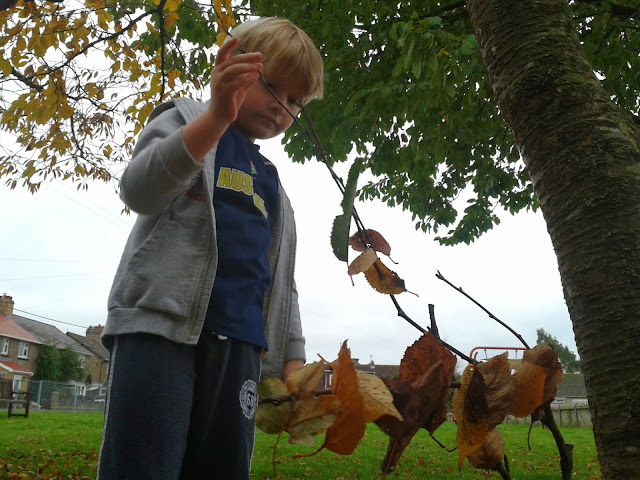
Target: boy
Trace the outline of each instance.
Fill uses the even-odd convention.
[[[98,480],[124,479],[183,480],[205,479],[248,480],[254,439],[254,415],[257,404],[256,382],[262,377],[285,376],[305,363],[305,353],[294,279],[295,227],[291,205],[279,182],[275,166],[259,154],[253,140],[272,138],[286,130],[294,121],[286,109],[295,116],[303,104],[322,95],[322,57],[307,35],[284,19],[264,18],[240,24],[218,52],[211,78],[211,101],[205,104],[181,98],[157,108],[140,137],[131,162],[121,178],[121,199],[139,215],[125,248],[109,298],[109,313],[102,339],[111,353],[104,431],[98,470]]]

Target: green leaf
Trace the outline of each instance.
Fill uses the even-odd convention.
[[[343,199],[341,205],[343,209],[343,213],[335,218],[331,236],[331,242],[334,253],[338,260],[348,262],[348,241],[350,229],[351,218],[353,211],[353,206],[356,194],[357,186],[357,182],[362,165],[361,160],[356,160],[350,169],[345,190]]]

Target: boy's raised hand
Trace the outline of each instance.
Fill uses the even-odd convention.
[[[262,54],[258,52],[244,53],[232,55],[233,51],[238,45],[238,39],[232,38],[221,47],[216,56],[215,64],[211,76],[211,100],[209,107],[217,120],[230,124],[236,119],[239,110],[245,98],[247,91],[258,79],[262,70]]]
[[[262,54],[257,52],[232,55],[233,51],[238,45],[238,39],[232,38],[223,45],[218,52],[211,78],[211,99],[208,109],[202,114],[183,127],[182,135],[185,145],[191,156],[197,162],[202,162],[205,156],[218,141],[229,126],[236,118],[246,96],[247,91],[258,79],[262,70]]]

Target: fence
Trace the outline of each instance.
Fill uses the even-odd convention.
[[[61,411],[78,412],[101,411],[104,409],[104,395],[96,395],[98,390],[95,391],[96,394],[85,394],[84,386],[77,383],[66,383],[43,380],[30,380],[28,386],[28,390],[32,395],[32,409]]]
[[[573,406],[552,406],[552,411],[556,424],[560,427],[569,427],[592,428],[591,414],[588,405],[575,405]],[[523,424],[531,424],[531,417],[521,418],[516,418],[510,415],[508,415],[504,422],[508,424],[518,423]]]

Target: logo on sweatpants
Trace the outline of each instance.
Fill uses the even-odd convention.
[[[254,417],[258,402],[258,397],[256,383],[255,381],[249,379],[244,382],[240,391],[239,398],[241,408],[244,415],[247,419],[251,419]]]

